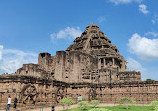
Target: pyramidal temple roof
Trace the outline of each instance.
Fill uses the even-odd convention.
[[[87,29],[82,33],[80,37],[78,37],[74,40],[74,44],[70,45],[66,50],[67,51],[87,51],[85,52],[89,51],[87,52],[94,50],[112,50],[109,52],[114,53],[119,53],[119,52],[116,46],[111,44],[111,40],[107,37],[106,38],[106,34],[105,34],[100,30],[99,26],[98,26],[94,24],[91,24],[85,28]]]

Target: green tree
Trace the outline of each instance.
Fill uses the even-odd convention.
[[[61,99],[60,102],[63,107],[63,109],[64,111],[66,107],[66,111],[67,110],[69,106],[75,103],[71,98],[63,98],[65,99]]]
[[[151,103],[152,109],[156,109],[157,108],[158,110],[158,101],[152,101]]]
[[[156,81],[151,79],[150,79],[146,79],[146,81]]]
[[[88,101],[81,101],[78,103],[79,107],[82,111],[87,109],[88,103]]]
[[[126,109],[128,109],[128,107],[130,104],[134,104],[136,102],[130,98],[126,97],[121,97],[123,98],[120,98],[119,102],[120,100],[120,104],[122,104],[126,106]]]
[[[98,100],[92,100],[91,103],[94,107],[95,109],[96,107],[96,106],[100,104],[100,101]]]

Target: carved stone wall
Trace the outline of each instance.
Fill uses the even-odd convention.
[[[130,82],[105,84],[81,83],[67,83],[59,81],[54,81],[56,80],[38,78],[25,76],[11,75],[7,76],[0,76],[0,89],[1,87],[0,94],[0,102],[3,107],[7,102],[8,95],[11,95],[12,98],[17,97],[20,103],[19,102],[20,105],[23,99],[24,106],[27,105],[34,105],[47,104],[58,104],[61,99],[64,98],[69,97],[76,101],[77,103],[77,97],[81,95],[83,98],[83,100],[85,100],[89,101],[94,99],[98,99],[99,100],[103,103],[119,103],[119,99],[122,97],[129,97],[136,101],[139,104],[148,104],[152,102],[150,101],[157,100],[158,100],[158,83],[157,81],[145,82]]]

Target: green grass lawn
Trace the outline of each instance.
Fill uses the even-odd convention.
[[[151,106],[129,106],[129,109],[126,109],[125,106],[118,105],[120,106],[108,107],[103,107],[101,108],[109,109],[113,111],[154,111]],[[78,108],[75,108],[67,110],[68,111],[82,111]],[[87,110],[94,108],[92,107],[88,107],[86,108],[88,109],[83,111],[89,111]]]

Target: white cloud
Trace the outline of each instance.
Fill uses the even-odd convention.
[[[122,4],[127,4],[133,2],[141,3],[143,0],[108,0],[111,2],[115,4],[115,5]]]
[[[52,40],[57,39],[68,39],[66,38],[70,39],[73,39],[81,35],[82,32],[79,27],[73,28],[75,27],[66,27],[65,29],[61,30],[57,33],[53,33],[50,35]]]
[[[2,58],[2,53],[3,47],[4,46],[0,45],[0,61]]]
[[[135,33],[136,34],[133,34],[131,38],[130,38],[128,42],[128,46],[130,50],[131,53],[135,54],[142,60],[148,61],[151,60],[158,60],[158,39],[149,39],[145,37],[141,37],[139,34]]]
[[[145,70],[139,62],[131,58],[128,58],[127,61],[128,62],[127,65],[128,70],[133,71],[133,70],[137,71],[144,72]]]
[[[154,24],[158,23],[158,16],[156,16],[151,20],[152,24]]]
[[[147,10],[147,6],[143,4],[140,4],[139,7],[139,11],[143,13],[144,14],[146,14],[150,12]]]
[[[147,36],[158,37],[158,32],[148,32],[144,34]]]
[[[3,49],[1,52],[3,56],[1,59],[0,64],[0,74],[3,73],[14,73],[18,68],[22,67],[22,64],[31,63],[37,63],[37,58],[38,54],[33,53],[29,53],[18,50],[8,49]]]
[[[143,66],[137,61],[132,58],[128,58],[127,60],[128,64],[127,62],[127,67],[129,71],[134,71],[132,70],[136,71],[140,71],[141,72],[142,80],[145,80],[146,79],[147,71],[144,67],[143,69]]]
[[[153,25],[154,24],[156,23],[156,20],[153,19],[152,21],[151,19]]]
[[[100,23],[104,22],[106,19],[104,16],[101,16],[97,18],[97,21]]]

